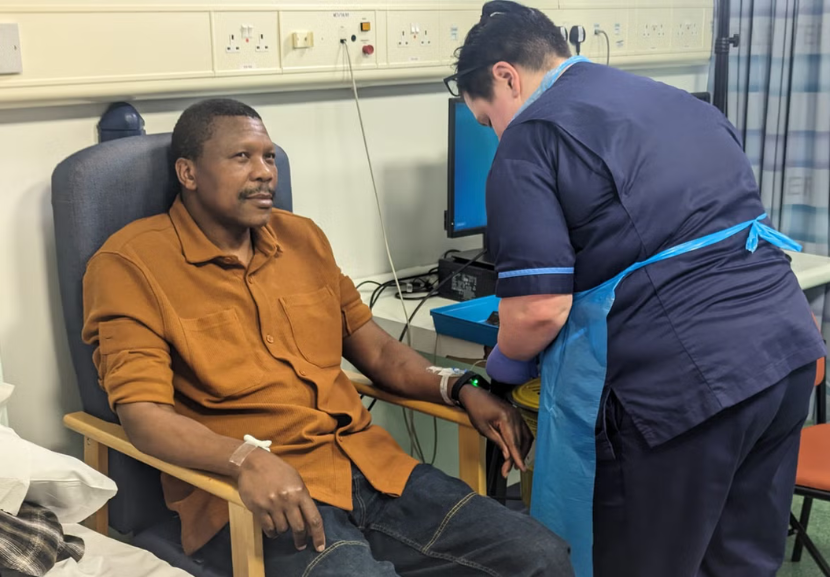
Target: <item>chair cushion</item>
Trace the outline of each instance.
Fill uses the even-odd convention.
[[[189,557],[183,551],[181,544],[181,525],[179,517],[171,514],[164,520],[134,535],[132,545],[148,550],[156,556],[172,565],[189,573],[195,577],[234,577],[231,575],[224,575],[218,574],[204,566],[199,551]]]
[[[820,424],[803,429],[801,437],[801,449],[800,447],[796,482],[796,486],[825,491],[830,491],[830,424]]]

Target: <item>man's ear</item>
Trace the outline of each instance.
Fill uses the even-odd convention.
[[[176,173],[181,184],[186,190],[193,191],[197,190],[196,181],[196,169],[195,164],[192,160],[184,158],[179,158],[175,164]]]

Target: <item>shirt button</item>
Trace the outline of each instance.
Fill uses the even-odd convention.
[[[307,374],[305,370],[300,370],[299,373],[301,376],[306,376],[306,374]]]
[[[254,282],[254,281],[253,277],[249,276],[247,279],[247,281],[249,284],[253,284]]]
[[[269,343],[273,343],[274,341],[274,340],[273,336],[269,335],[266,336],[266,341]]]

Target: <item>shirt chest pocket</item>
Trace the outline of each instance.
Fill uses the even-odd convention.
[[[279,301],[288,319],[293,337],[300,354],[309,362],[320,367],[332,367],[340,364],[342,355],[342,322],[339,302],[329,287],[324,287],[313,292],[296,294],[280,298]]]
[[[190,319],[181,318],[181,324],[187,343],[188,363],[198,379],[207,392],[219,398],[224,398],[244,391],[259,384],[265,371],[258,361],[255,353],[234,310],[228,309],[202,317]]]

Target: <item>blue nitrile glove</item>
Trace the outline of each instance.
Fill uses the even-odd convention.
[[[488,358],[486,365],[486,370],[489,376],[494,380],[505,384],[520,385],[538,377],[539,376],[538,365],[535,359],[527,361],[519,361],[511,359],[504,355],[496,344]]]

